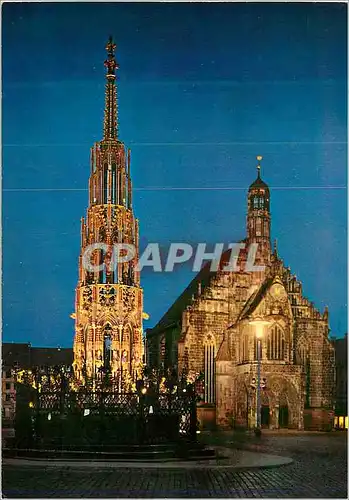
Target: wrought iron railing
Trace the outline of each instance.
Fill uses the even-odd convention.
[[[18,416],[22,427],[17,434],[23,436],[24,446],[55,448],[59,447],[70,448],[96,446],[108,447],[119,444],[161,443],[183,439],[195,441],[197,428],[196,405],[197,400],[196,381],[184,377],[178,378],[172,373],[166,379],[162,376],[156,377],[151,373],[136,381],[134,392],[119,391],[111,384],[102,383],[96,387],[90,386],[77,387],[72,372],[61,367],[56,367],[52,370],[36,369],[22,375],[20,386],[26,389],[20,399],[21,403],[18,408]]]
[[[36,392],[35,396],[29,404],[29,410],[32,433],[32,446],[39,448],[60,448],[71,449],[101,446],[108,448],[121,444],[156,444],[183,440],[196,441],[197,422],[196,411],[196,397],[194,392],[166,394],[145,394],[106,392],[90,392],[57,391],[53,392]]]

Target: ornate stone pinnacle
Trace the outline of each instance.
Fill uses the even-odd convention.
[[[104,63],[107,69],[107,78],[110,77],[115,77],[115,70],[119,68],[119,67],[115,59],[115,53],[116,45],[113,41],[112,37],[110,35],[108,42],[106,46],[107,55],[108,57]]]

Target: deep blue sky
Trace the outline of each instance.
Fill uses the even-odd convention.
[[[157,241],[166,247],[171,241],[200,242],[234,242],[245,236],[246,190],[255,177],[255,155],[263,155],[263,178],[271,185],[272,235],[278,238],[279,253],[304,285],[304,293],[322,310],[328,304],[332,333],[341,337],[346,331],[347,284],[346,243],[346,121],[346,44],[346,6],[342,4],[200,4],[3,4],[3,309],[3,339],[48,346],[72,346],[74,322],[68,316],[73,312],[80,238],[80,217],[86,213],[90,146],[101,137],[104,100],[104,45],[111,32],[118,43],[120,123],[120,136],[132,150],[132,170],[134,186],[134,205],[143,241]],[[144,327],[152,327],[194,276],[185,266],[172,274],[144,272],[145,311],[151,315]],[[169,190],[173,187],[210,188],[203,190]]]

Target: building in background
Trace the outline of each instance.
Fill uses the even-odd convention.
[[[247,198],[247,235],[237,263],[239,270],[232,272],[222,270],[231,257],[230,250],[224,253],[217,272],[210,272],[210,263],[203,268],[154,328],[147,331],[148,361],[153,366],[166,368],[172,366],[179,371],[204,372],[204,386],[203,403],[198,409],[202,426],[215,425],[226,427],[230,425],[254,427],[256,420],[257,343],[255,327],[250,323],[257,318],[267,322],[261,339],[262,413],[262,426],[273,428],[285,427],[299,429],[330,429],[333,423],[335,370],[334,361],[334,349],[328,338],[329,331],[327,307],[321,314],[303,294],[302,284],[284,264],[277,251],[276,244],[271,248],[270,236],[271,232],[270,190],[261,177],[258,163],[258,176],[249,188]],[[246,267],[247,253],[252,250],[253,243],[258,245],[255,260],[255,266],[265,266],[265,270],[251,271]]]
[[[30,369],[31,346],[30,344],[20,343],[3,343],[2,346],[2,428],[9,428],[13,427],[13,422],[15,414],[16,402],[15,381],[13,371],[20,369]]]
[[[335,428],[342,429],[348,429],[348,376],[347,365],[348,353],[347,334],[342,338],[335,338],[331,339],[335,350],[336,366],[336,379],[335,402]]]
[[[14,374],[17,370],[29,370],[35,367],[48,366],[72,366],[73,360],[73,352],[72,348],[46,348],[32,347],[30,343],[2,343],[2,434],[4,439],[13,435],[14,431],[14,423],[16,408],[16,388]]]
[[[138,221],[134,215],[132,205],[132,184],[130,172],[130,152],[120,140],[118,134],[118,108],[116,86],[116,70],[118,66],[115,59],[115,45],[111,38],[107,45],[105,106],[103,139],[95,144],[91,151],[91,172],[89,182],[89,204],[86,220],[81,220],[81,251],[79,261],[79,279],[76,291],[74,357],[74,370],[78,379],[98,381],[106,370],[121,384],[125,379],[133,379],[140,370],[143,359],[142,315],[143,311],[143,291],[140,285],[140,274],[135,268],[138,257],[139,242],[138,231]],[[136,251],[132,261],[114,264],[112,256],[113,244],[131,244]],[[97,266],[101,264],[101,270],[88,270],[85,262],[91,262]],[[99,249],[88,255],[89,250],[95,243]],[[105,245],[104,250],[100,249],[101,243]]]

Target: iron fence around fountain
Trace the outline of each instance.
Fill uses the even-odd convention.
[[[73,391],[56,391],[36,392],[34,400],[31,405],[31,417],[33,433],[33,439],[36,448],[54,449],[58,447],[68,449],[104,447],[109,449],[116,445],[129,444],[157,444],[187,440],[192,442],[196,442],[196,398],[194,393],[154,394],[121,393],[108,390],[79,392]]]

